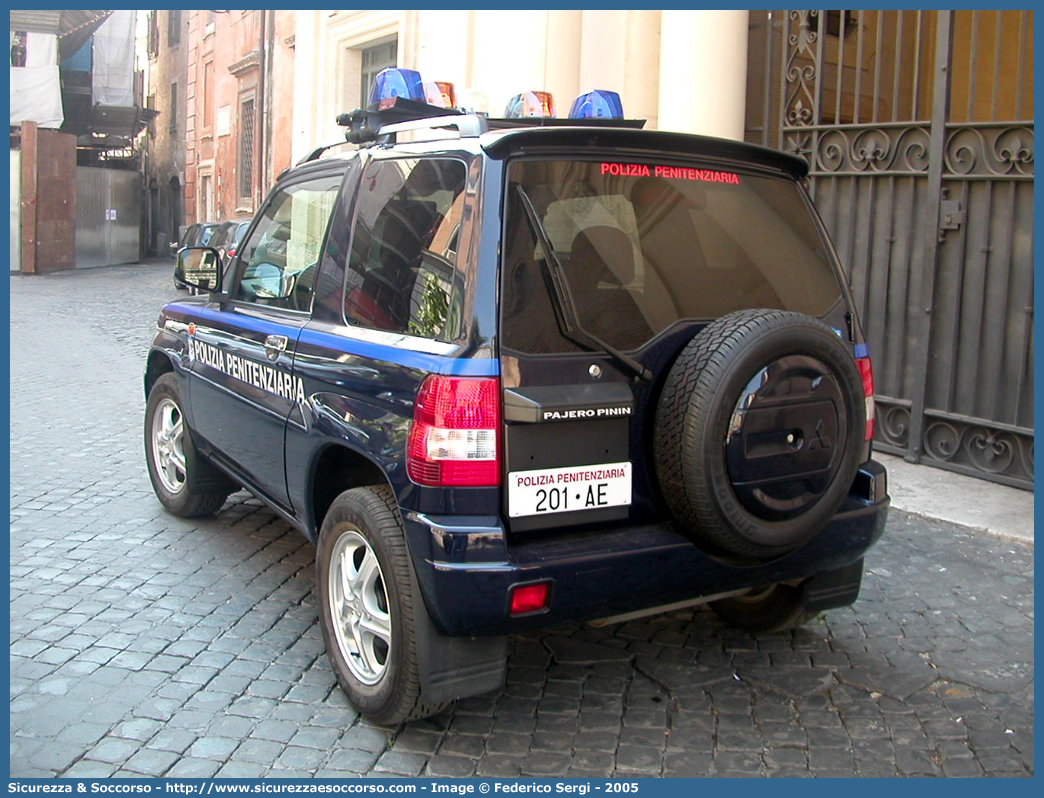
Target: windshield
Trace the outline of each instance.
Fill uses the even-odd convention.
[[[842,295],[825,246],[796,184],[786,179],[711,169],[638,162],[519,160],[508,165],[509,185],[522,186],[566,276],[578,319],[584,330],[621,350],[633,351],[681,319],[708,320],[744,308],[779,308],[821,317]],[[556,320],[553,297],[548,293],[544,253],[516,191],[509,191],[502,294],[503,344],[510,349],[530,353],[577,352],[578,346],[563,336]]]

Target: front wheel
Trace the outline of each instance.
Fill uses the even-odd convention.
[[[167,510],[180,517],[195,517],[211,515],[219,509],[233,489],[230,481],[210,463],[199,455],[193,444],[190,431],[185,421],[182,402],[175,376],[170,372],[158,378],[150,390],[146,407],[144,431],[147,464],[150,478],[156,495]]]
[[[748,594],[721,599],[709,603],[709,607],[724,621],[733,626],[753,633],[782,631],[797,628],[816,616],[817,612],[805,608],[801,588],[783,584],[775,584],[753,590]]]
[[[411,568],[400,516],[391,489],[385,485],[347,490],[337,497],[324,518],[316,555],[320,621],[327,652],[338,682],[358,711],[377,724],[394,725],[440,712],[447,704],[425,702],[421,698],[414,613],[425,611]]]

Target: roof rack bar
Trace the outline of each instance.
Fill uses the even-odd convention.
[[[363,145],[375,141],[381,128],[389,125],[423,119],[430,120],[445,116],[458,117],[465,115],[459,110],[444,108],[400,97],[393,97],[381,101],[364,109],[358,109],[338,115],[336,123],[346,128],[345,137],[350,142]]]
[[[645,120],[631,120],[607,118],[566,119],[535,117],[496,119],[480,114],[467,114],[460,110],[439,107],[401,97],[393,97],[364,108],[340,114],[336,123],[345,128],[347,142],[365,146],[390,138],[399,132],[426,129],[455,128],[461,138],[477,137],[491,130],[553,126],[557,127],[616,128],[642,128]]]
[[[488,125],[483,117],[471,114],[460,116],[444,116],[423,118],[395,123],[381,126],[378,131],[378,136],[393,135],[397,133],[413,130],[443,128],[455,128],[461,138],[470,137],[477,137],[488,131]]]
[[[331,148],[348,144],[352,142],[345,140],[325,145],[319,146],[298,161],[294,166],[298,166],[316,160],[325,152]]]

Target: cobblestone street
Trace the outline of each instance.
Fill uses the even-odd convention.
[[[395,729],[372,726],[355,715],[333,680],[318,628],[311,544],[246,493],[235,493],[214,518],[186,521],[167,515],[153,495],[144,464],[142,370],[160,304],[175,296],[169,261],[36,277],[11,277],[11,291],[11,748],[11,776],[21,777],[657,776],[1033,776],[1033,548],[1028,545],[893,511],[886,536],[869,555],[861,598],[853,607],[830,611],[798,632],[754,636],[730,630],[702,609],[604,627],[572,627],[514,640],[507,687],[499,693],[459,702],[437,717]]]

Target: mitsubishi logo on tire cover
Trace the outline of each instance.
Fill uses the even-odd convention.
[[[815,435],[810,441],[808,448],[809,452],[819,449],[829,449],[832,445],[829,438],[825,433],[825,425],[822,419],[819,419],[814,429]]]

